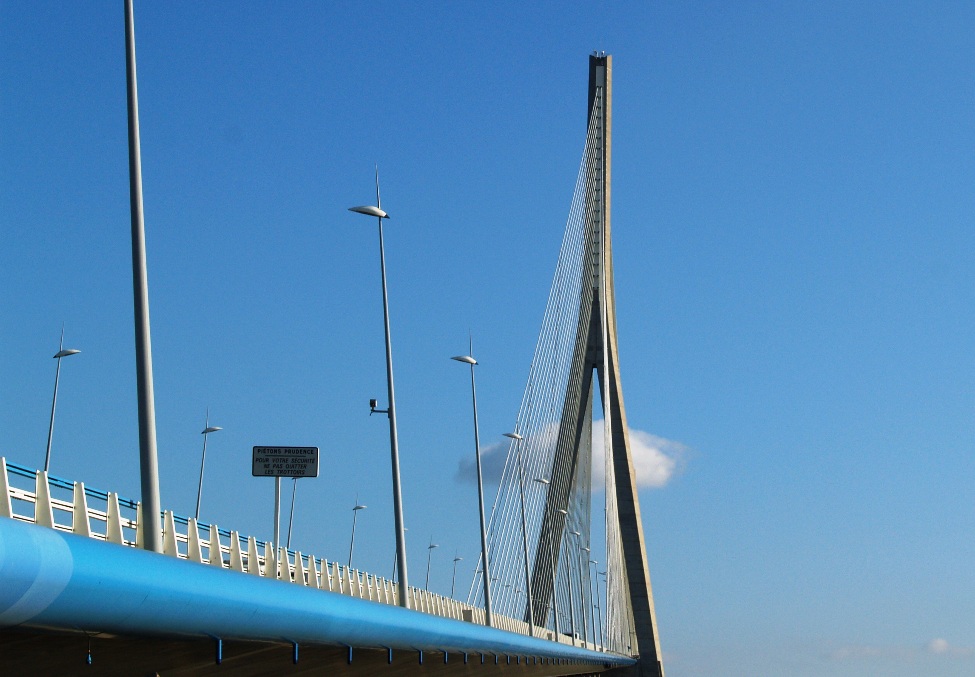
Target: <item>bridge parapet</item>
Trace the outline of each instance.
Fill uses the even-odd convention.
[[[175,514],[167,509],[162,515],[164,555],[262,577],[271,577],[295,584],[383,604],[395,605],[398,591],[397,582],[298,551],[280,548],[276,554],[272,543]],[[71,482],[8,461],[0,456],[0,516],[123,546],[141,548],[142,504],[114,493],[92,489],[79,482]],[[411,608],[434,616],[485,625],[484,609],[422,589],[411,587],[408,592]],[[530,635],[528,624],[519,619],[493,613],[494,627],[523,635]],[[570,636],[561,634],[557,637],[548,629],[536,626],[534,637],[576,646]],[[599,652],[604,648],[590,644],[586,646]]]

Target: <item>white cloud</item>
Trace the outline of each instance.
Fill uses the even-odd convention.
[[[664,486],[680,472],[688,449],[685,445],[630,427],[629,432],[632,459],[637,479],[637,488],[659,488]],[[501,479],[509,446],[508,439],[481,448],[482,476],[486,484],[496,485]],[[603,420],[595,420],[593,424],[593,486],[596,491],[601,491],[605,483],[605,461],[603,439]],[[475,460],[472,453],[459,458],[456,476],[459,480],[476,482]],[[547,437],[556,433],[558,424],[554,423],[543,435]]]
[[[500,482],[503,473],[508,447],[508,440],[504,440],[480,448],[480,454],[482,469],[482,478],[485,484],[494,485]],[[456,477],[460,480],[476,483],[476,461],[472,450],[459,459]]]
[[[629,430],[630,452],[639,488],[659,488],[665,486],[682,469],[684,458],[688,450],[686,446],[678,442],[666,439],[631,427]],[[595,420],[593,424],[593,487],[604,487],[605,477],[604,420]]]
[[[873,658],[882,657],[891,650],[885,650],[879,647],[859,645],[852,645],[833,650],[830,654],[831,658],[838,661],[843,661],[853,659]]]
[[[950,645],[948,641],[942,638],[936,638],[929,641],[926,647],[928,652],[938,655],[946,655],[962,657],[973,655],[973,649],[966,647],[958,647]]]
[[[935,638],[926,643],[922,649],[919,645],[909,646],[899,646],[849,645],[831,651],[829,655],[835,661],[852,661],[873,659],[902,661],[919,659],[923,654],[961,658],[966,658],[975,655],[973,648],[953,646],[944,638]]]

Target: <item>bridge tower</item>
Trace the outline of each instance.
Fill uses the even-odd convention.
[[[589,390],[582,398],[590,412],[592,405],[592,370],[597,373],[604,413],[607,457],[612,463],[626,586],[633,633],[640,659],[634,674],[660,677],[664,674],[651,584],[626,415],[621,387],[612,258],[610,204],[611,191],[612,87],[612,55],[590,55],[589,66],[589,115],[597,141],[595,181],[591,181],[587,201],[594,219],[593,255],[599,257],[598,274],[593,281],[596,287],[584,353],[580,357],[585,363],[590,376],[584,386]]]
[[[621,388],[611,241],[612,57],[596,53],[589,58],[587,142],[577,177],[559,258],[515,427],[517,443],[510,444],[491,518],[489,544],[492,607],[562,641],[640,657],[637,665],[626,673],[643,677],[664,677],[630,439]],[[591,537],[601,536],[599,526],[593,531],[593,513],[605,515],[605,555]],[[478,572],[468,600],[483,605]],[[594,440],[594,414],[603,421],[603,438]],[[606,567],[605,597],[599,587],[598,569]],[[593,467],[599,445],[604,449],[602,469]],[[605,498],[605,511],[592,510],[595,497]],[[602,475],[606,487],[592,485]]]
[[[603,445],[606,452],[607,558],[617,561],[616,575],[607,575],[607,607],[619,599],[617,613],[626,634],[615,647],[641,657],[637,666],[625,670],[627,674],[657,677],[664,675],[633,462],[621,384],[617,334],[611,238],[612,82],[612,56],[596,53],[589,58],[588,127],[587,150],[578,190],[584,191],[581,220],[585,222],[580,251],[583,274],[572,355],[550,468],[550,488],[542,513],[532,574],[533,618],[544,618],[550,603],[563,598],[553,581],[551,561],[574,563],[565,555],[567,536],[588,530],[589,494],[592,472],[592,428],[594,401],[594,376],[599,389],[604,425]],[[593,630],[585,612],[580,615],[583,635]],[[590,576],[588,565],[578,579],[584,589]],[[564,507],[576,511],[575,528]]]

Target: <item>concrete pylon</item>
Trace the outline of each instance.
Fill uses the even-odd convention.
[[[611,453],[615,480],[615,499],[618,516],[629,621],[632,631],[628,641],[632,655],[639,656],[637,665],[617,672],[642,677],[664,677],[663,667],[636,482],[620,378],[611,241],[612,57],[601,53],[589,57],[588,123],[595,126],[593,159],[587,184],[586,218],[591,220],[585,253],[592,263],[592,294],[582,294],[573,358],[552,471],[550,493],[547,497],[532,577],[536,618],[543,618],[553,593],[551,563],[553,545],[558,549],[567,531],[565,516],[558,508],[576,504],[578,492],[588,491],[592,460],[590,447],[594,389],[594,376],[600,390],[605,424],[610,430],[607,453]],[[580,614],[580,623],[585,624],[585,614]],[[588,580],[588,569],[581,574]]]

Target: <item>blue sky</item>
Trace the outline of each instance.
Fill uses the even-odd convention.
[[[975,667],[974,358],[972,254],[975,249],[975,60],[971,46],[975,6],[959,2],[401,4],[397,3],[137,3],[136,18],[153,352],[163,505],[185,514],[193,510],[205,409],[224,430],[210,438],[203,518],[259,536],[270,536],[272,482],[248,476],[252,445],[307,444],[322,447],[322,476],[300,483],[293,545],[330,558],[345,558],[355,497],[369,506],[357,523],[356,564],[381,574],[392,568],[387,426],[367,413],[369,397],[386,398],[375,226],[345,208],[373,201],[373,164],[382,174],[395,365],[411,575],[420,580],[430,537],[437,543],[431,587],[448,593],[453,551],[472,567],[477,549],[474,485],[457,477],[472,447],[467,373],[446,358],[466,351],[468,331],[474,335],[483,446],[495,444],[514,423],[554,267],[585,136],[587,55],[596,48],[614,55],[613,232],[622,377],[629,422],[679,461],[665,483],[640,492],[667,675],[971,675]],[[122,3],[0,2],[0,454],[25,465],[42,466],[58,336],[83,353],[63,363],[52,473],[138,498],[138,448],[131,306]]]

